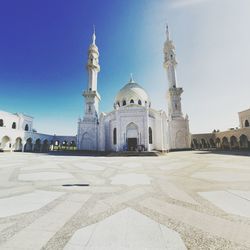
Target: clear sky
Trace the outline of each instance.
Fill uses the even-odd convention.
[[[165,38],[165,23],[169,24],[172,38],[175,43],[178,62],[177,73],[179,85],[184,88],[183,99],[183,111],[189,115],[191,133],[210,132],[215,128],[221,130],[238,126],[237,112],[250,107],[249,95],[250,91],[250,0],[104,0],[36,0],[11,0],[0,2],[0,109],[12,112],[22,112],[34,117],[34,127],[40,132],[56,134],[76,134],[77,119],[84,114],[82,91],[87,87],[87,74],[85,67],[87,60],[87,50],[91,40],[93,23],[96,27],[97,43],[99,49],[101,70],[98,81],[98,88],[102,98],[100,110],[107,113],[112,110],[115,96],[121,87],[128,82],[131,71],[136,81],[145,88],[150,95],[153,108],[166,110],[167,77],[163,65],[163,45]]]

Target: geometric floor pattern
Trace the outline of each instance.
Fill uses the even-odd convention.
[[[196,152],[189,152],[175,152],[158,157],[100,157],[65,156],[25,153],[0,153],[0,249],[34,250],[39,249],[92,250],[159,249],[230,249],[234,250],[250,249],[250,157]]]

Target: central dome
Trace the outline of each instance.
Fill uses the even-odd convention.
[[[133,104],[144,105],[142,106],[149,105],[150,107],[150,100],[148,95],[146,92],[140,85],[133,81],[132,77],[131,76],[130,82],[125,85],[118,93],[115,99],[115,105],[122,106]]]

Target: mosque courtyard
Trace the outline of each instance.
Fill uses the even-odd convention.
[[[216,154],[198,151],[188,151],[184,152],[175,152],[157,157],[103,157],[69,156],[27,153],[0,153],[0,250],[6,250],[20,249],[24,250],[47,249],[58,249],[73,250],[84,249],[107,250],[132,249],[139,250],[150,249],[154,250],[163,249],[250,249],[250,158],[245,156]]]

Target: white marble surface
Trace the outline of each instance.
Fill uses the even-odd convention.
[[[138,162],[126,162],[122,164],[122,167],[129,168],[135,168],[142,167],[142,164]]]
[[[222,155],[197,152],[173,152],[161,157],[107,157],[61,156],[42,154],[20,153],[0,153],[0,249],[12,250],[16,249],[21,250],[48,249],[55,250],[62,249],[66,246],[72,249],[84,249],[81,244],[70,241],[79,235],[79,241],[87,238],[90,231],[94,237],[89,239],[93,247],[88,249],[100,250],[96,245],[105,242],[101,250],[120,249],[145,250],[144,243],[148,245],[147,249],[156,250],[161,248],[164,241],[174,244],[175,235],[160,226],[164,225],[179,233],[187,249],[226,249],[241,250],[250,249],[250,236],[249,213],[250,187],[249,183],[250,169],[250,157]],[[88,187],[66,187],[62,184],[80,184],[89,183]],[[127,236],[120,237],[123,233],[124,228],[130,228]],[[213,194],[206,197],[199,194],[208,192]],[[115,243],[114,247],[109,245],[110,239]],[[119,212],[129,210],[119,217]]]
[[[201,172],[198,172],[192,175],[192,177],[197,178],[208,180],[218,181],[227,182],[246,181],[250,181],[250,173],[238,172],[233,172],[215,171],[205,171]]]
[[[231,190],[227,191],[218,191],[204,192],[200,192],[199,195],[213,203],[213,204],[227,213],[229,213],[250,218],[250,191],[248,192],[244,192],[237,190]]]
[[[38,172],[40,173],[35,172],[37,173],[33,173],[21,174],[19,176],[19,180],[24,181],[39,181],[54,180],[67,179],[71,179],[73,178],[72,174],[68,173],[60,172]]]
[[[146,216],[130,208],[127,208],[95,224],[88,226],[76,231],[64,249],[64,250],[79,249],[109,249],[113,250],[126,249],[139,249],[156,249],[160,250],[162,249],[181,250],[186,248],[179,234],[172,230],[152,220]]]
[[[111,177],[111,184],[114,185],[125,185],[129,186],[140,185],[149,185],[151,182],[151,178],[144,174],[138,174],[131,173],[127,174],[120,174],[113,177]]]
[[[40,208],[44,206],[50,202],[58,198],[64,194],[63,192],[60,192],[42,191],[37,190],[31,193],[14,196],[0,199],[0,217],[12,216],[17,214],[29,212]]]
[[[83,163],[79,162],[77,163],[73,163],[73,165],[83,170],[96,171],[101,171],[105,169],[105,168],[106,167],[95,164],[82,162]]]

